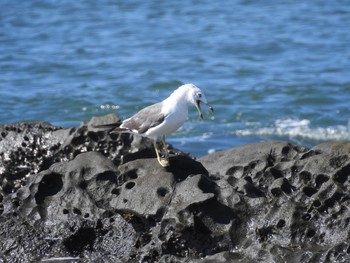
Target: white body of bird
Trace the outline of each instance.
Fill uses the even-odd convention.
[[[166,135],[175,131],[182,126],[188,117],[188,110],[189,104],[194,104],[198,111],[200,120],[202,117],[202,113],[200,107],[201,102],[205,104],[213,111],[213,108],[208,104],[204,94],[199,88],[192,84],[185,84],[176,89],[170,96],[161,102],[149,106],[141,110],[131,117],[123,121],[121,125],[118,127],[113,128],[113,124],[101,125],[95,127],[100,128],[112,128],[109,132],[129,132],[146,137],[150,138],[154,140],[154,145],[158,160],[161,165],[165,167],[169,165],[168,158],[161,158],[158,152],[156,141],[159,136],[162,136],[163,144],[165,148],[165,135]]]

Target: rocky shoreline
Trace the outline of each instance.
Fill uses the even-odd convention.
[[[55,127],[47,123],[19,123],[0,126],[0,262],[214,262],[350,262],[350,143],[323,143],[311,149],[278,141],[250,144],[211,154],[196,160],[169,146],[171,153],[170,167],[166,169],[158,165],[151,141],[127,134],[109,134],[104,131],[94,129],[92,125],[121,121],[115,114],[97,117],[77,128],[65,128]]]

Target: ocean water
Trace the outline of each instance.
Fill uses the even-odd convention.
[[[0,4],[0,124],[22,121],[45,121],[65,127],[77,126],[95,116],[115,112],[122,118],[127,118],[143,107],[165,98],[181,84],[190,82],[199,86],[215,109],[214,115],[205,110],[203,122],[199,121],[195,108],[191,109],[189,119],[182,128],[167,138],[173,146],[197,156],[247,143],[270,140],[286,140],[309,147],[322,142],[350,140],[350,0],[280,1],[265,0],[261,1],[244,0],[224,1],[142,1],[93,0],[61,1],[46,0],[16,1],[2,0]]]

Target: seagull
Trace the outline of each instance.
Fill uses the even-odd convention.
[[[128,132],[152,139],[158,162],[163,167],[169,167],[169,159],[166,147],[165,136],[175,131],[183,125],[188,116],[188,108],[190,104],[193,104],[197,109],[199,115],[199,119],[203,120],[203,115],[200,107],[200,103],[206,104],[213,113],[214,111],[213,107],[208,102],[203,92],[198,87],[193,84],[185,84],[176,89],[170,96],[162,101],[144,108],[131,117],[123,121],[119,127],[114,124],[96,125],[95,128],[110,128],[109,133]],[[157,140],[160,135],[162,139],[163,148],[166,153],[165,159],[160,156],[157,144]]]

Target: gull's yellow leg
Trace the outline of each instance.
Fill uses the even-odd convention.
[[[168,161],[169,159],[169,154],[167,148],[165,139],[165,135],[162,135],[162,136],[163,149],[165,153],[165,157]]]
[[[157,157],[158,162],[159,162],[162,167],[167,167],[169,166],[169,162],[168,159],[164,158],[161,158],[158,151],[157,143],[158,142],[154,141],[154,146]]]
[[[165,135],[162,135],[163,148],[164,147],[166,146],[165,138]]]

